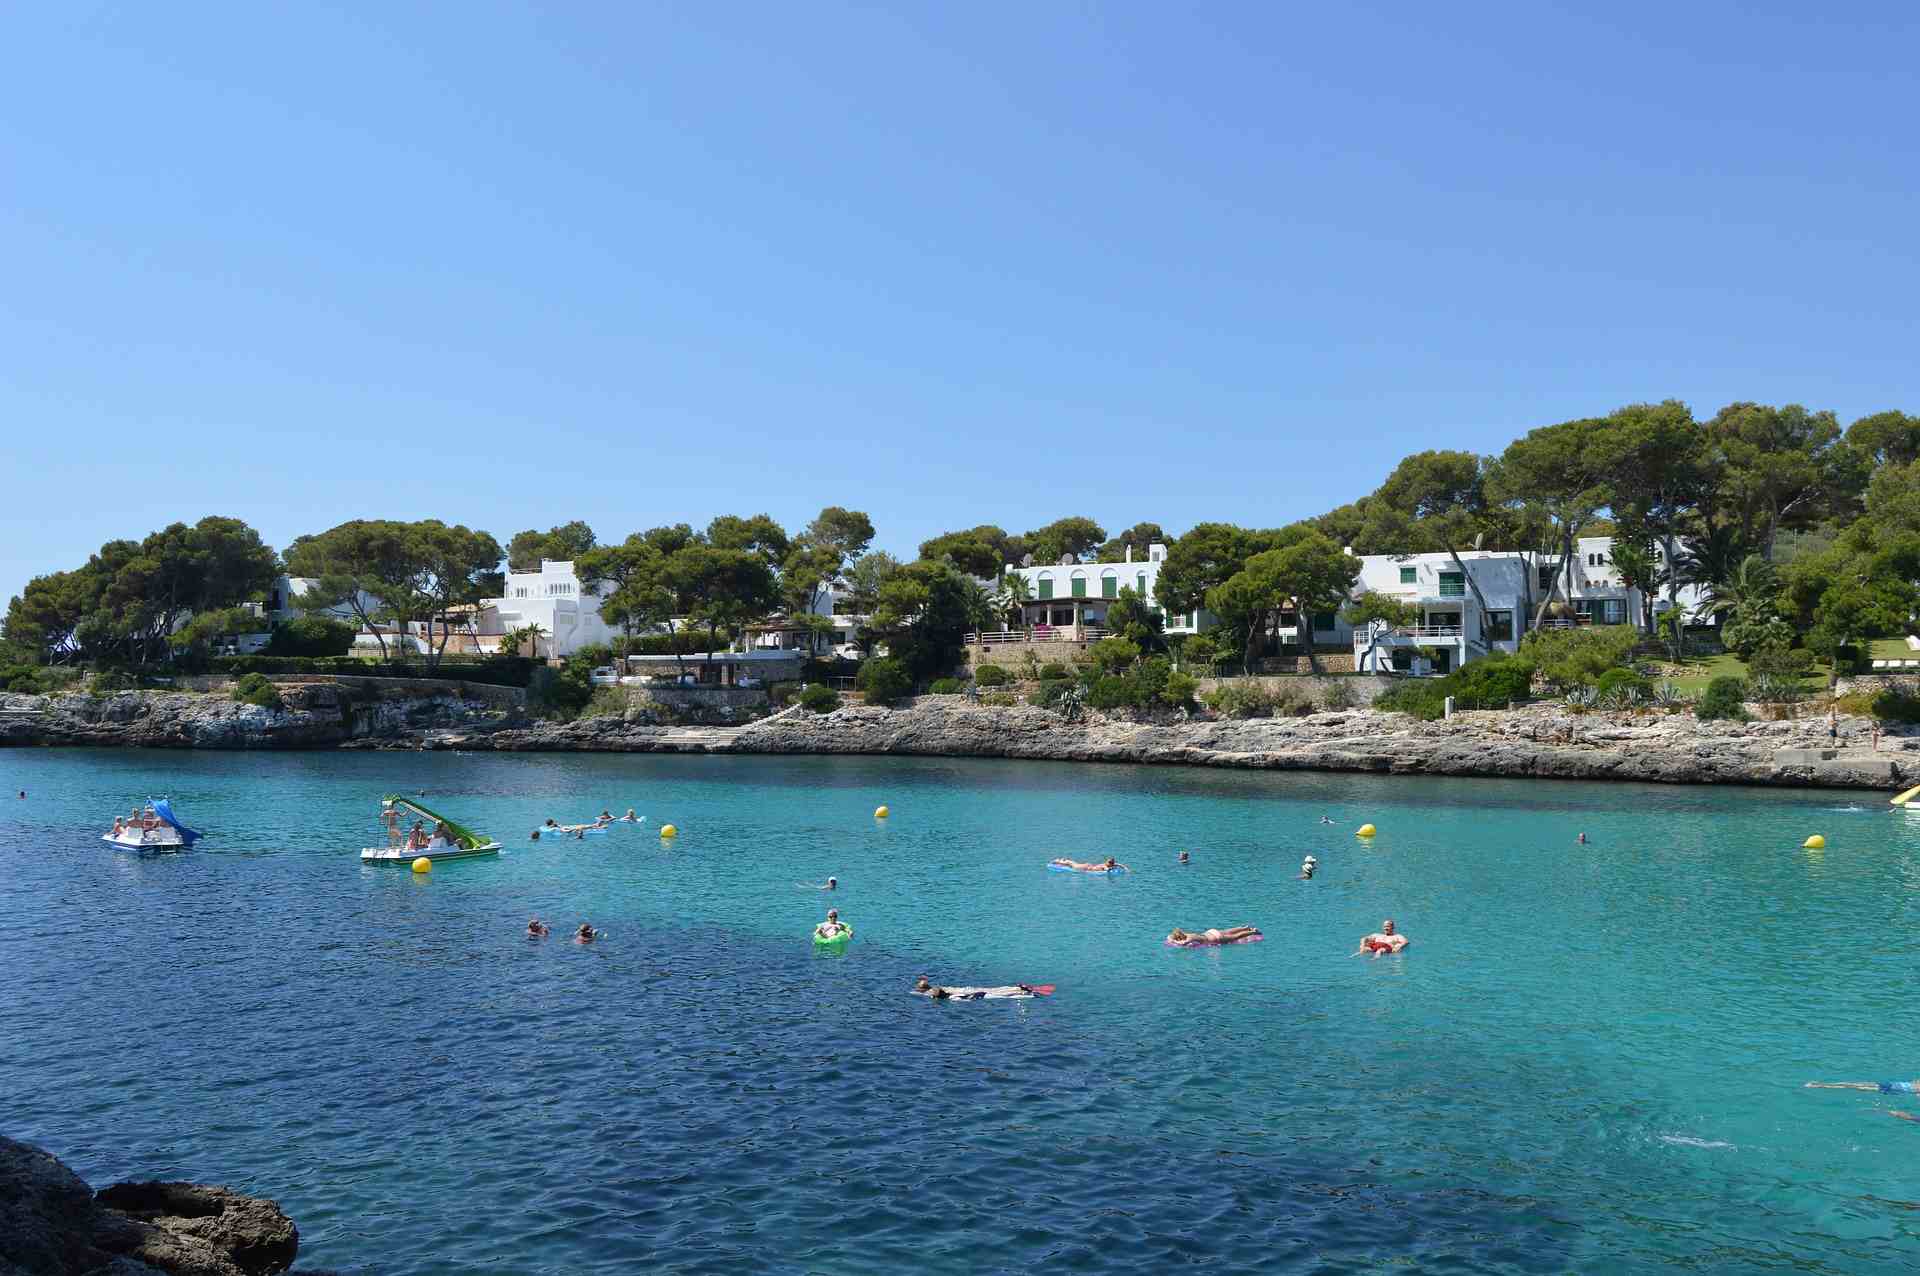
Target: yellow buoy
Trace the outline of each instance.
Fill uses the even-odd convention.
[[[663,838],[671,838],[677,836],[677,827],[673,824],[669,823],[663,825],[660,830],[660,836]]]
[[[432,868],[432,862],[430,858],[423,856],[413,859],[411,866],[413,872],[421,874],[430,872]]]
[[[889,813],[889,808],[885,805],[881,805],[873,812],[876,819],[884,819],[888,817]]]
[[[1356,832],[1356,836],[1366,838],[1375,836],[1377,831],[1375,826],[1370,823],[1362,825]]]
[[[1807,838],[1803,843],[1803,849],[1823,849],[1825,845],[1825,838],[1821,835],[1815,834]]]

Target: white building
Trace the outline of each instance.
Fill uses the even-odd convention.
[[[605,583],[596,589],[583,587],[575,574],[573,562],[543,560],[538,571],[508,572],[504,578],[503,597],[482,601],[482,609],[493,613],[482,625],[482,632],[493,629],[496,622],[500,633],[510,633],[531,624],[539,626],[542,636],[539,644],[541,656],[567,656],[588,645],[610,644],[621,632],[602,618],[599,607],[613,587]]]
[[[854,611],[850,592],[842,581],[835,581],[826,591],[817,591],[807,610],[809,616],[831,618],[831,631],[821,630],[790,617],[781,617],[747,626],[748,646],[754,650],[793,651],[808,652],[816,658],[858,658],[861,654],[855,641],[859,629],[869,617]]]
[[[1025,579],[1028,600],[1021,605],[1022,623],[1038,630],[1063,631],[1065,637],[1083,638],[1087,630],[1103,628],[1108,604],[1117,598],[1121,589],[1132,589],[1143,601],[1161,611],[1168,635],[1192,634],[1212,621],[1204,611],[1168,614],[1157,598],[1157,581],[1168,550],[1165,544],[1150,544],[1143,559],[1135,560],[1130,545],[1121,563],[1080,563],[1007,569],[1007,575]]]

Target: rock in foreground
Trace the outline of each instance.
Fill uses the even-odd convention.
[[[45,1150],[0,1136],[0,1276],[151,1276],[269,1276],[289,1269],[298,1250],[298,1229],[275,1203],[215,1187],[179,1182],[118,1183],[95,1194],[77,1174]]]

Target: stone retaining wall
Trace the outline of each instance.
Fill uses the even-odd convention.
[[[649,703],[678,708],[709,709],[727,708],[738,709],[768,706],[770,693],[763,689],[731,687],[710,687],[661,684],[624,688],[629,692],[629,705]]]
[[[1388,675],[1331,674],[1323,676],[1303,675],[1247,678],[1217,678],[1207,677],[1198,679],[1199,694],[1203,696],[1213,689],[1224,685],[1241,686],[1257,685],[1268,691],[1289,691],[1310,696],[1317,703],[1326,703],[1329,687],[1340,686],[1352,689],[1355,706],[1369,706],[1398,680]]]

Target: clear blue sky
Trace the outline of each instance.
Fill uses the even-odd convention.
[[[866,509],[897,553],[936,531],[988,521],[1016,531],[1074,512],[1104,521],[1285,523],[1364,494],[1403,453],[1434,445],[1494,450],[1531,426],[1675,395],[1706,415],[1733,398],[1802,402],[1853,417],[1892,406],[1920,412],[1916,11],[1910,4],[1411,5],[1035,4],[841,6],[806,4],[492,6],[53,4],[12,6],[0,47],[0,404],[8,462],[0,598],[34,574],[76,565],[102,541],[217,512],[247,518],[275,545],[354,516],[443,517],[508,535],[580,516],[608,539],[657,523],[763,511],[796,526],[827,502]]]

